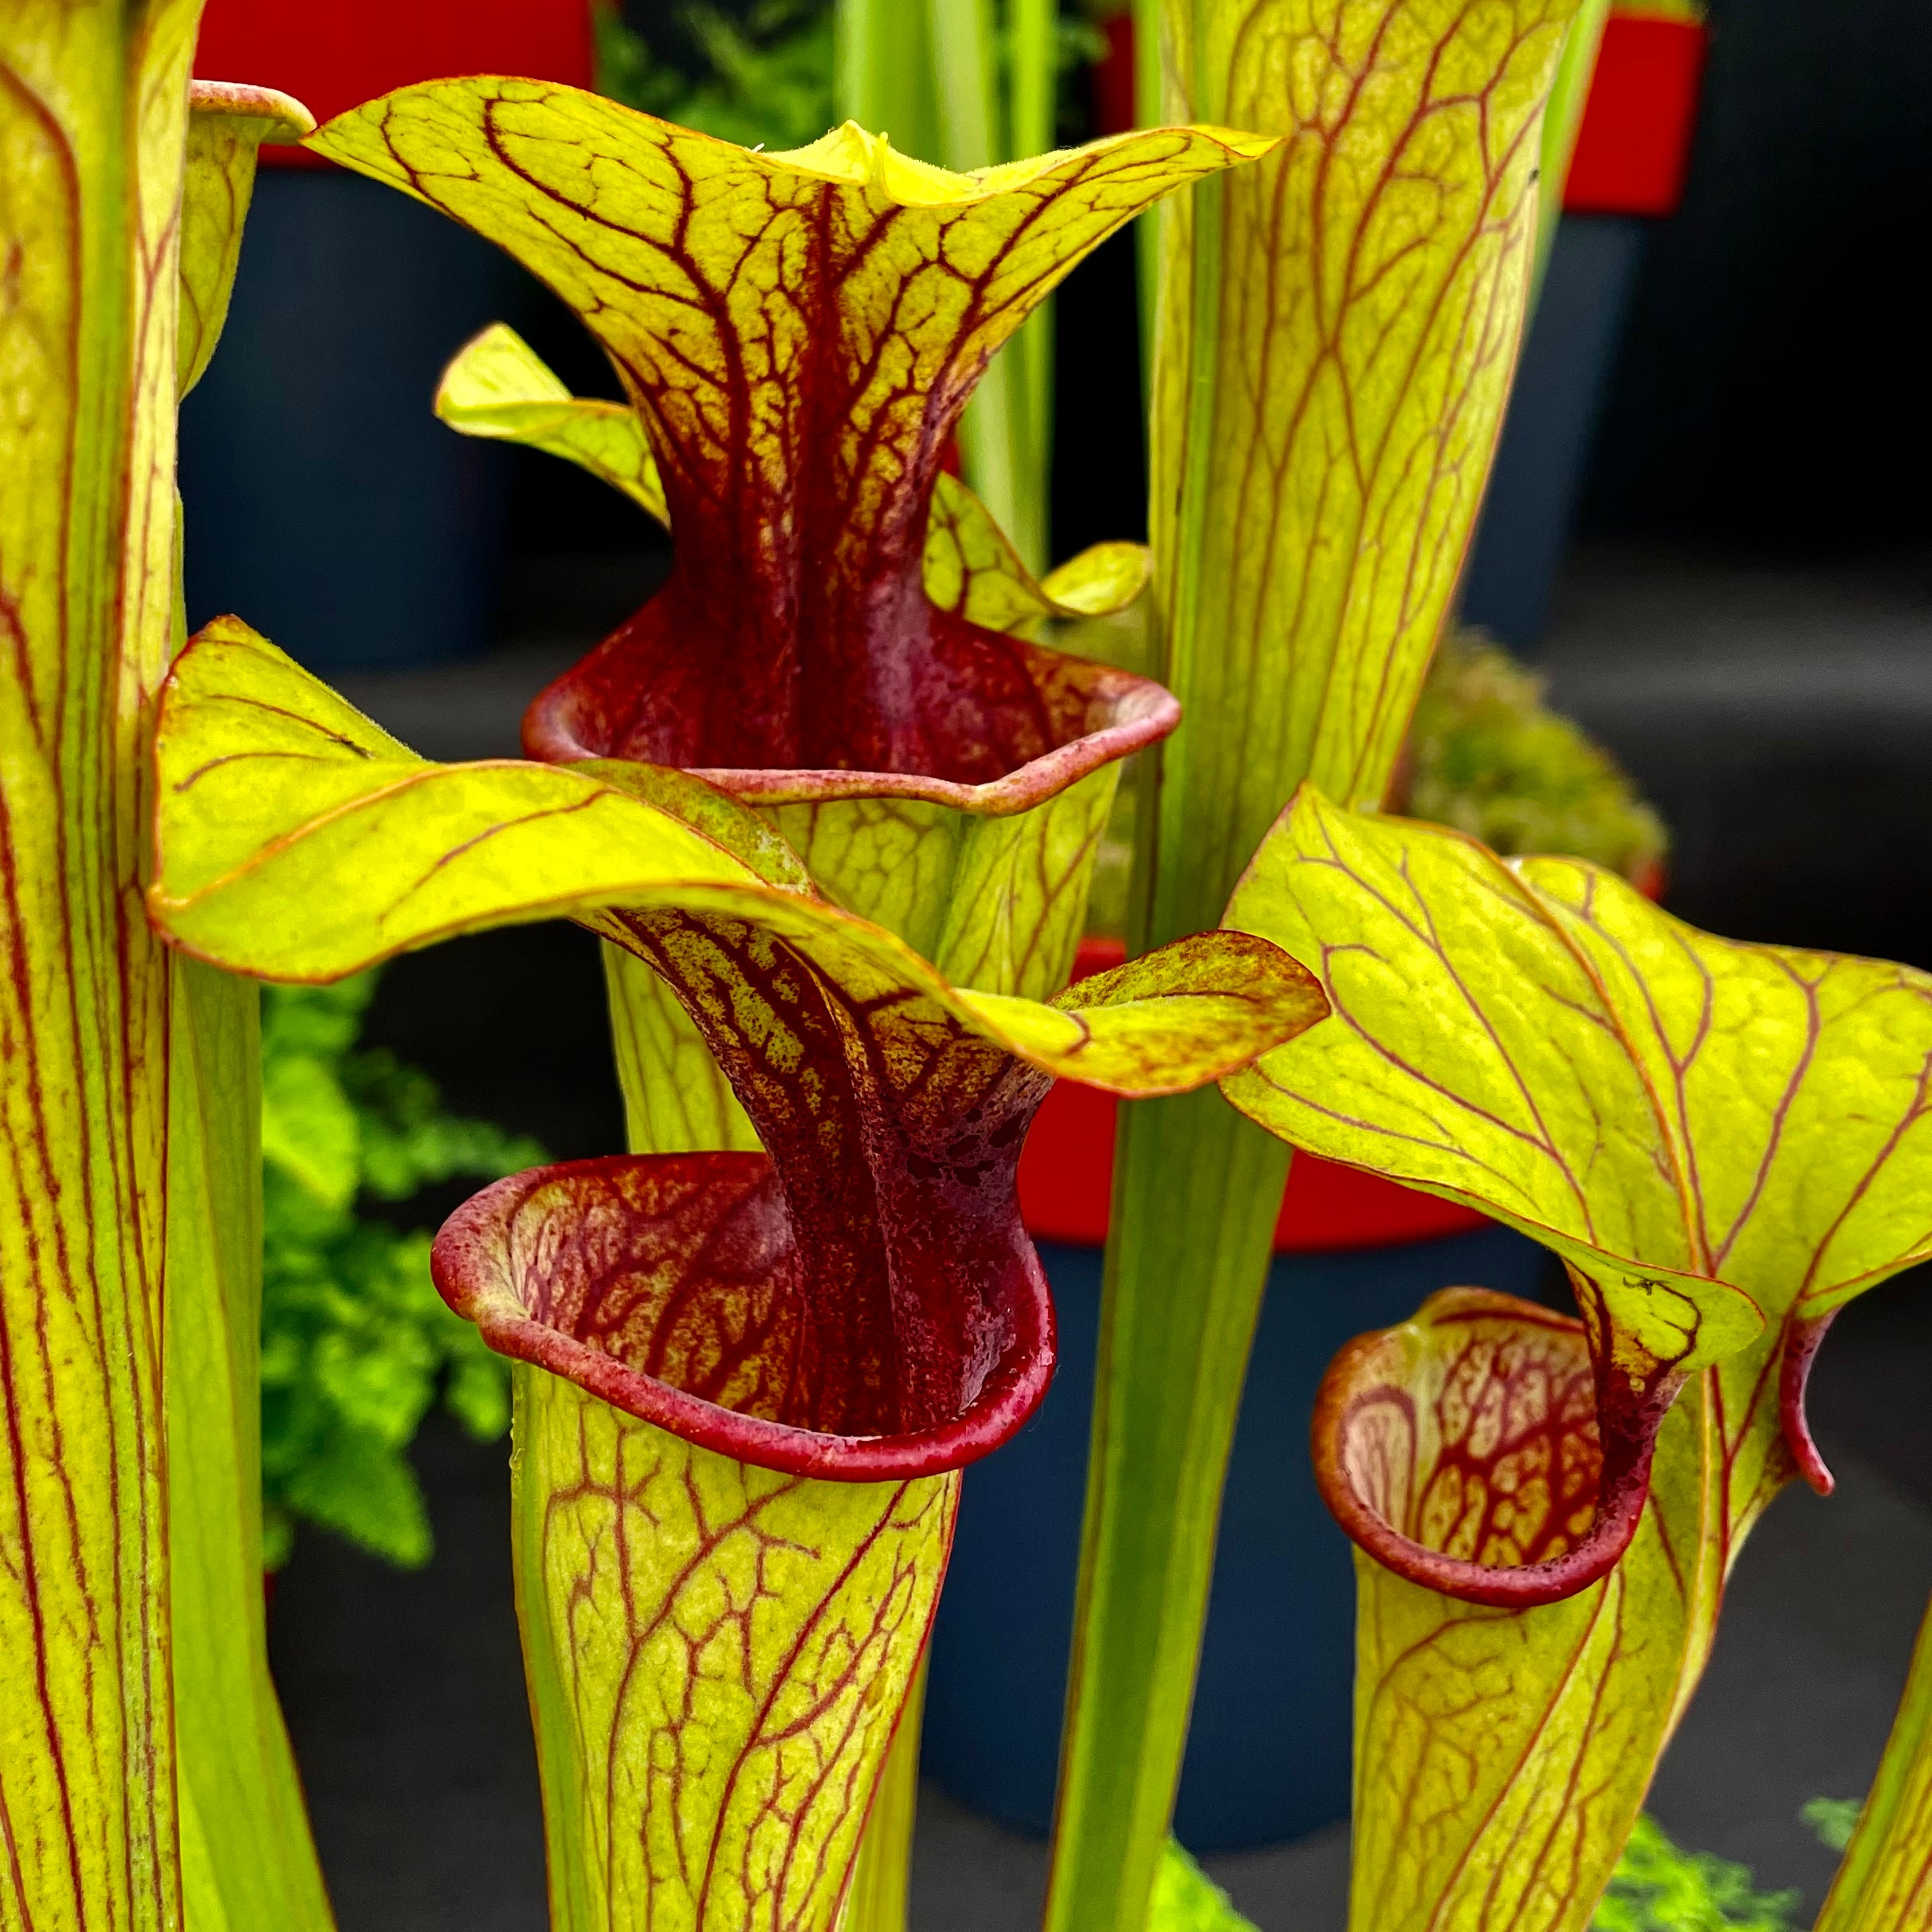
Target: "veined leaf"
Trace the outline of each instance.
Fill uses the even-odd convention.
[[[1568,861],[1540,858],[1523,862],[1521,874],[1589,960],[1654,1090],[1685,1176],[1686,1219],[1698,1266],[1746,1287],[1773,1323],[1761,1345],[1719,1364],[1714,1384],[1727,1473],[1724,1498],[1730,1555],[1770,1498],[1795,1473],[1828,1494],[1832,1480],[1810,1439],[1803,1409],[1804,1378],[1832,1315],[1856,1294],[1932,1255],[1932,1215],[1925,1208],[1932,1156],[1926,1083],[1932,1063],[1932,976],[1891,963],[1717,939],[1668,917],[1615,876]]]
[[[447,426],[465,435],[516,442],[572,461],[630,498],[650,516],[667,525],[670,519],[663,489],[642,422],[633,407],[607,400],[576,398],[514,330],[501,323],[491,324],[462,347],[446,369],[434,399],[435,414]]]
[[[1125,1094],[1180,1090],[1215,1078],[1321,1014],[1308,976],[1271,944],[1240,936],[1201,936],[1082,984],[1074,1008],[954,988],[893,933],[834,907],[764,854],[775,842],[758,818],[677,772],[593,772],[512,761],[438,767],[409,752],[238,620],[222,619],[194,639],[169,676],[157,737],[159,801],[152,917],[174,943],[227,969],[289,981],[332,980],[409,948],[487,926],[556,916],[583,916],[677,983],[671,954],[686,942],[740,954],[795,948],[799,970],[831,976],[847,1002],[882,1001],[874,1025],[918,1035],[939,1027],[976,1037],[1050,1075],[1069,1075]]]
[[[1294,1143],[1479,1206],[1545,1241],[1568,1262],[1587,1326],[1573,1331],[1538,1310],[1435,1301],[1412,1325],[1345,1350],[1325,1385],[1317,1455],[1331,1505],[1378,1565],[1362,1566],[1356,1922],[1383,1927],[1583,1926],[1710,1647],[1724,1576],[1756,1515],[1797,1468],[1828,1483],[1802,1427],[1802,1377],[1827,1310],[1926,1254],[1922,1083],[1932,1055],[1932,979],[1904,967],[1716,940],[1675,921],[1610,874],[1568,859],[1502,863],[1459,834],[1345,811],[1306,787],[1262,849],[1228,915],[1317,964],[1334,1015],[1303,1052],[1282,1049],[1225,1088],[1246,1112]],[[1456,1686],[1492,1672],[1521,1748],[1467,1753]],[[1673,1365],[1664,1296],[1691,1309]],[[1548,1794],[1589,1789],[1592,1807],[1551,1807]],[[1664,1409],[1686,1368],[1698,1371],[1675,1408]],[[1596,1560],[1629,1538],[1614,1571]]]
[[[465,434],[513,442],[571,461],[629,497],[649,515],[668,526],[670,514],[642,421],[629,406],[595,399],[577,399],[509,326],[495,323],[465,344],[447,367],[435,399],[436,414],[448,426]],[[1013,630],[1044,617],[1102,616],[1125,609],[1140,595],[1151,573],[1151,556],[1144,545],[1117,541],[1096,544],[1051,572],[1043,583],[1034,578],[976,496],[958,479],[943,471],[936,477],[923,564],[925,589],[933,603],[980,627]]]
[[[756,155],[563,87],[481,79],[407,89],[336,120],[312,139],[318,150],[438,206],[506,247],[581,312],[623,377],[656,461],[677,544],[672,577],[642,613],[533,707],[526,743],[544,757],[620,756],[705,770],[837,772],[817,792],[852,795],[858,773],[891,774],[906,792],[964,804],[959,791],[1009,779],[1026,793],[981,808],[1014,810],[1172,725],[1145,688],[985,629],[923,595],[924,548],[941,456],[968,395],[993,351],[1083,253],[1164,192],[1264,151],[1268,143],[1214,130],[1160,130],[964,175],[911,162],[850,124],[791,155]],[[1062,769],[1050,779],[1031,769],[1057,752]],[[1125,724],[1127,743],[1096,743]]]
[[[1616,876],[1577,861],[1541,858],[1522,861],[1519,874],[1543,905],[1553,909],[1604,991],[1623,1039],[1652,1090],[1681,1174],[1691,1250],[1699,1268],[1746,1284],[1769,1311],[1816,1318],[1932,1252],[1932,1218],[1924,1188],[1932,1173],[1932,1111],[1924,1090],[1932,1043],[1932,976],[1890,963],[1714,938],[1672,918]]]
[[[1294,1145],[1391,1174],[1498,1215],[1555,1248],[1608,1304],[1612,1334],[1679,1376],[1738,1350],[1762,1325],[1749,1296],[1706,1274],[1684,1229],[1683,1177],[1643,1070],[1588,968],[1542,901],[1482,848],[1456,834],[1341,811],[1305,787],[1229,905],[1230,922],[1270,934],[1317,968],[1343,1021],[1320,1059],[1278,1060],[1229,1093],[1237,1106]]]

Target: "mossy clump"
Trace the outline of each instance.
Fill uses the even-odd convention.
[[[1647,891],[1659,886],[1669,839],[1662,821],[1609,753],[1572,721],[1545,707],[1543,680],[1478,631],[1453,630],[1445,637],[1418,704],[1393,810],[1470,834],[1503,856],[1547,853],[1583,858],[1612,869]]]

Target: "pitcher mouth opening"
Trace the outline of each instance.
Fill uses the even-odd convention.
[[[974,689],[972,676],[946,679],[938,695],[917,693],[897,724],[856,733],[850,757],[835,733],[811,740],[795,728],[746,733],[720,720],[717,703],[685,709],[657,689],[650,637],[639,628],[646,611],[540,693],[526,711],[522,733],[527,755],[548,763],[619,760],[678,767],[749,804],[774,805],[880,797],[925,800],[985,816],[1019,814],[1055,795],[1090,772],[1166,737],[1180,722],[1180,702],[1160,685],[1133,673],[933,612],[940,634],[969,633],[970,662],[996,689]],[[762,754],[797,753],[783,761]]]
[[[1009,1439],[1038,1408],[1054,1371],[1054,1318],[1044,1275],[1023,1236],[992,1291],[967,1310],[937,1306],[938,1289],[906,1284],[883,1351],[841,1351],[837,1290],[802,1264],[771,1160],[760,1153],[615,1156],[540,1167],[497,1184],[470,1199],[444,1225],[433,1248],[432,1273],[442,1298],[499,1353],[548,1370],[625,1413],[730,1459],[786,1474],[837,1481],[873,1482],[942,1474],[978,1459]]]
[[[1467,1602],[1517,1610],[1573,1596],[1611,1572],[1632,1542],[1647,1499],[1652,1449],[1667,1399],[1646,1400],[1640,1415],[1606,1414],[1582,1322],[1506,1295],[1456,1287],[1433,1295],[1411,1323],[1360,1337],[1341,1349],[1325,1375],[1317,1400],[1312,1439],[1318,1486],[1326,1506],[1353,1541],[1387,1569],[1411,1581]]]

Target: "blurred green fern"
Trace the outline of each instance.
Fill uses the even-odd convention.
[[[1192,1856],[1173,1839],[1168,1840],[1149,1907],[1149,1932],[1256,1932],[1251,1923],[1238,1910],[1225,1892],[1203,1872]]]
[[[1864,1806],[1862,1800],[1818,1797],[1808,1801],[1801,1808],[1800,1816],[1827,1849],[1842,1853],[1848,1848]]]
[[[425,1186],[460,1176],[494,1179],[544,1159],[535,1141],[443,1112],[434,1082],[385,1050],[356,1047],[375,977],[371,972],[327,988],[265,988],[262,1012],[265,1247],[261,1366],[265,1561],[273,1570],[287,1560],[298,1519],[325,1526],[392,1564],[410,1568],[427,1561],[434,1544],[426,1510],[406,1451],[423,1416],[437,1399],[476,1439],[500,1437],[509,1422],[508,1367],[438,1297],[428,1271],[430,1235],[359,1215],[360,1201],[404,1202]]]
[[[1749,1869],[1706,1853],[1687,1852],[1677,1847],[1654,1818],[1640,1816],[1592,1922],[1593,1932],[1796,1932],[1800,1895],[1796,1891],[1755,1892]]]
[[[595,10],[599,91],[627,105],[744,146],[780,150],[803,146],[823,135],[833,124],[833,15],[820,0],[755,0],[740,20],[700,1],[676,10],[673,22],[687,45],[685,62],[662,58],[612,5],[599,5]]]
[[[1592,1932],[1797,1932],[1797,1892],[1757,1893],[1748,1868],[1709,1855],[1681,1851],[1653,1818],[1640,1816],[1592,1922]],[[1157,1878],[1149,1914],[1149,1932],[1255,1932],[1255,1927],[1177,1843],[1169,1840]],[[1828,1844],[1842,1824],[1848,1837],[1858,1801],[1817,1800],[1804,1807],[1804,1817]]]

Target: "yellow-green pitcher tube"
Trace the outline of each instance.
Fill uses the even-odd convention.
[[[1082,928],[1094,862],[1119,783],[1120,766],[1109,764],[1029,811],[1000,818],[978,815],[931,801],[892,798],[838,799],[764,807],[761,812],[799,853],[821,889],[916,946],[957,983],[982,991],[1043,998],[1065,984]],[[603,948],[630,1149],[642,1153],[756,1148],[756,1136],[684,1009],[636,956],[607,941]],[[923,1668],[909,1692],[854,1870],[844,1932],[904,1932],[926,1680]]]
[[[546,1370],[517,1365],[512,1500],[516,1592],[544,1800],[552,1914],[556,1932],[611,1932],[644,1922],[705,1932],[831,1932],[886,1739],[922,1652],[957,1506],[959,1472],[886,1483],[833,1483],[764,1470],[692,1443],[626,1414]]]
[[[1133,925],[1137,948],[1216,924],[1250,855],[1301,779],[1372,807],[1385,790],[1468,543],[1518,347],[1534,242],[1538,124],[1574,0],[1517,0],[1481,19],[1442,0],[1168,0],[1160,14],[1165,105],[1288,139],[1239,179],[1209,183],[1163,211],[1153,406],[1151,508],[1160,678],[1182,702],[1184,728],[1142,763]],[[1288,1152],[1205,1093],[1129,1106],[1122,1118],[1107,1263],[1086,1524],[1046,1923],[1050,1932],[1141,1932],[1180,1776],[1227,1457],[1287,1169]]]
[[[295,1761],[268,1666],[261,1524],[260,1338],[262,1256],[259,1003],[254,984],[179,956],[171,958],[165,1368],[176,1742],[185,1923],[191,1932],[235,1932],[266,1925],[284,1932],[325,1932],[333,1924]],[[230,84],[197,83],[192,94],[183,210],[178,383],[183,395],[206,369],[226,316],[261,142],[290,139],[313,124],[299,104],[272,92]],[[178,569],[175,620],[177,649],[186,632]]]
[[[147,1932],[179,1924],[181,1898],[170,1636],[167,1467],[163,1402],[169,969],[140,903],[146,854],[149,709],[170,654],[175,552],[175,218],[181,197],[195,0],[79,6],[30,0],[0,14],[0,257],[10,263],[0,339],[7,409],[0,428],[0,1922],[57,1932],[107,1924]]]
[[[18,265],[0,330],[10,410],[0,442],[0,624],[10,640],[0,677],[0,822],[9,972],[3,1006],[6,1262],[0,1284],[0,1922],[44,1926],[326,1927],[328,1911],[266,1659],[260,1545],[258,1066],[253,989],[163,952],[139,902],[147,866],[154,697],[179,636],[179,520],[174,483],[176,401],[207,364],[225,311],[258,143],[309,125],[296,104],[257,88],[189,84],[198,5],[14,7],[0,26],[0,245]]]

